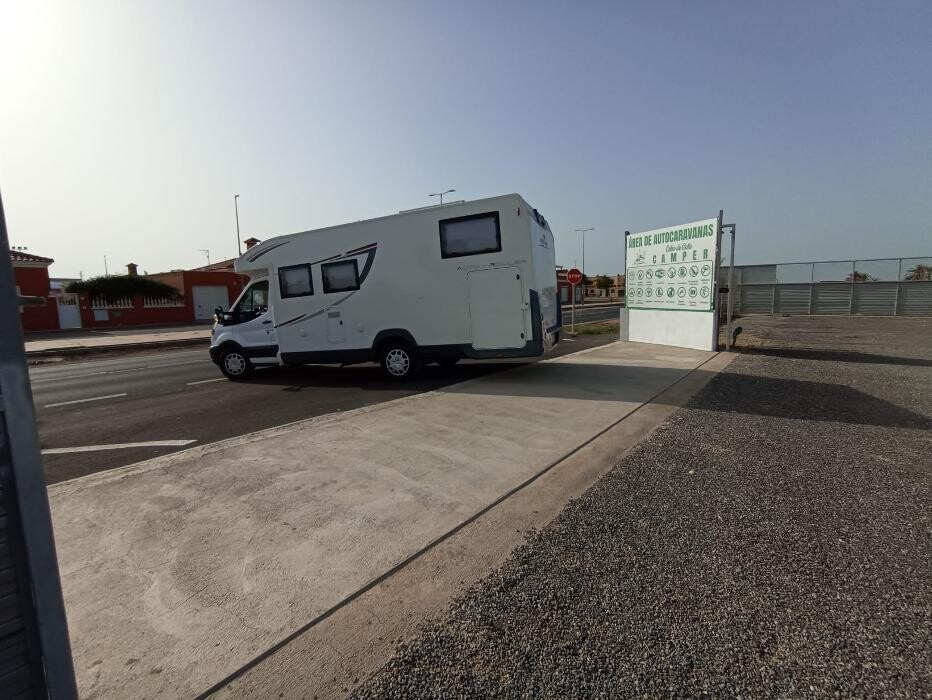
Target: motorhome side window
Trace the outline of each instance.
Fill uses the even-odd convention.
[[[439,222],[440,232],[441,254],[442,258],[448,258],[497,252],[502,251],[499,215],[497,211],[488,213],[446,219]]]
[[[324,293],[328,293],[357,290],[360,288],[359,282],[357,260],[350,260],[321,264],[321,271]]]
[[[233,310],[235,316],[239,322],[245,321],[258,316],[264,313],[268,310],[268,297],[269,285],[267,280],[263,280],[252,285],[247,291]]]
[[[313,294],[313,287],[311,275],[311,264],[302,264],[278,268],[280,293],[282,298],[287,298],[311,295]]]

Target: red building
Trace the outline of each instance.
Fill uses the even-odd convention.
[[[85,293],[75,294],[51,288],[48,268],[55,260],[13,249],[11,257],[18,294],[25,297],[37,297],[45,302],[37,305],[29,304],[21,307],[22,329],[27,332],[67,329],[182,324],[211,319],[216,306],[228,308],[242,290],[249,277],[232,272],[232,260],[228,268],[201,270],[181,270],[146,276],[169,284],[178,291],[178,299],[151,299],[139,294],[122,299],[96,299]],[[130,277],[136,274],[136,265],[131,263],[126,266]]]
[[[34,331],[55,330],[59,328],[57,308],[54,300],[50,299],[50,284],[48,268],[55,260],[18,250],[11,250],[11,257],[17,291],[22,296],[40,297],[46,299],[43,305],[29,305],[21,307],[21,316],[23,331]]]
[[[227,310],[249,281],[248,276],[234,272],[235,257],[190,270],[175,270],[170,272],[145,275],[148,278],[157,280],[176,288],[188,306],[193,320],[212,319],[215,307],[220,306]],[[255,238],[249,238],[244,241],[247,251],[261,241]]]
[[[609,275],[608,277],[612,285],[606,289],[602,289],[597,286],[595,277],[588,278],[587,282],[576,286],[576,301],[577,305],[585,303],[589,301],[594,303],[599,302],[617,302],[624,299],[625,289],[625,275]],[[567,280],[567,269],[557,266],[556,271],[559,297],[562,305],[569,305],[571,301],[572,287]]]
[[[248,280],[247,276],[230,271],[194,269],[196,270],[182,270],[146,275],[147,278],[156,280],[174,287],[180,294],[184,304],[187,321],[206,320],[213,318],[215,307],[220,306],[227,310],[240,293]]]

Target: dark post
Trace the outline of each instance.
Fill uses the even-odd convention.
[[[77,697],[75,680],[46,487],[44,481],[20,321],[19,300],[16,292],[3,207],[0,199],[0,517],[0,537],[6,540],[7,548],[0,547],[0,570],[7,572],[0,581],[4,596],[12,598],[11,604],[0,608],[0,667],[4,672],[4,687],[0,689],[0,696],[45,697],[64,700]]]

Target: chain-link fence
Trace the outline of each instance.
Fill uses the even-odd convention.
[[[866,315],[904,315],[923,316],[932,315],[932,257],[914,257],[859,260],[830,261],[734,266],[734,293],[735,313],[740,315],[761,314]],[[726,280],[729,271],[725,267],[719,279]]]

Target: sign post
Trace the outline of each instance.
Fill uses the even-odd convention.
[[[567,273],[567,281],[572,285],[571,316],[571,333],[575,333],[575,310],[576,290],[576,286],[582,282],[582,274],[577,268],[571,268]]]

